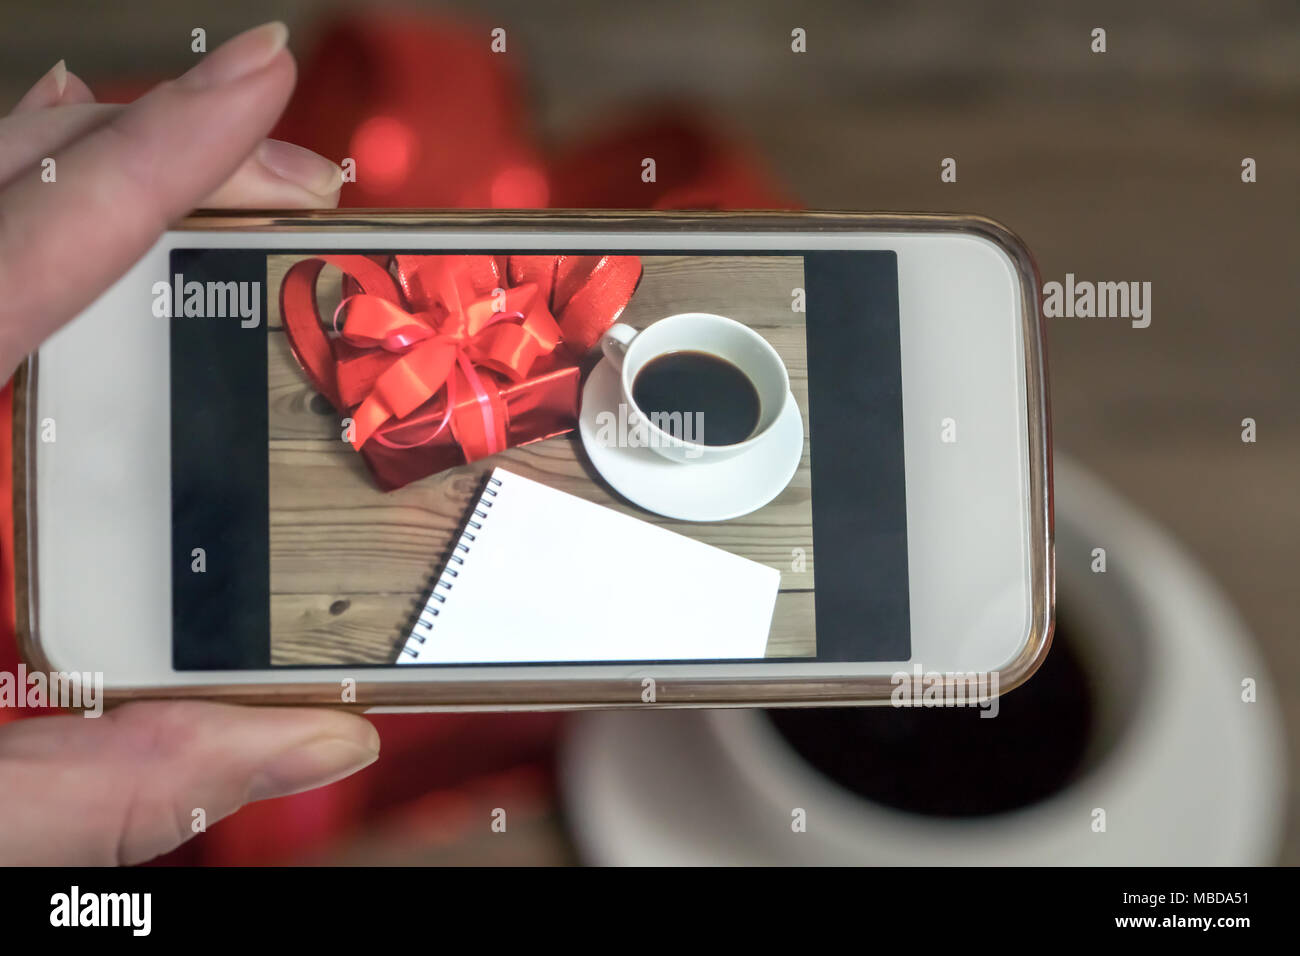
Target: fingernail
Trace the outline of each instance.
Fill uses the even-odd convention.
[[[324,786],[357,772],[375,761],[378,756],[377,733],[376,742],[371,746],[352,739],[337,737],[318,738],[280,754],[255,771],[249,785],[248,802],[280,797]]]
[[[257,150],[258,161],[276,175],[317,195],[327,195],[339,189],[342,184],[342,171],[338,165],[308,149],[283,141],[268,139],[262,141]]]
[[[266,66],[287,45],[288,29],[282,22],[274,21],[249,30],[229,40],[207,56],[183,76],[180,82],[194,89],[206,89],[234,82]]]
[[[12,112],[17,113],[27,110],[57,105],[66,89],[68,74],[65,60],[61,59],[29,89],[15,106]]]
[[[52,78],[56,88],[57,96],[61,98],[66,88],[68,72],[66,66],[66,60],[60,59],[51,69],[47,75]]]

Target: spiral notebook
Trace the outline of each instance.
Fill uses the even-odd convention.
[[[399,663],[480,663],[601,661],[649,661],[763,658],[781,574],[775,569],[497,468],[492,472],[398,659]]]

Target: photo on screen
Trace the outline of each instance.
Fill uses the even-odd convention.
[[[263,322],[173,317],[173,540],[181,559],[200,538],[211,543],[207,573],[174,575],[174,660],[178,668],[499,665],[560,663],[906,659],[909,640],[895,260],[892,254],[590,253],[571,254],[322,252],[310,251],[177,250],[171,260],[178,288],[260,282]],[[837,315],[810,346],[809,313],[820,304]],[[823,381],[810,390],[810,366],[820,363]],[[217,468],[212,447],[229,450]]]

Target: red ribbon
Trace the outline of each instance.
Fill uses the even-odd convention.
[[[352,413],[355,429],[352,443],[358,451],[371,439],[392,448],[412,448],[432,442],[448,425],[469,462],[507,448],[508,413],[495,377],[480,372],[487,369],[514,383],[526,379],[535,362],[564,343],[577,353],[591,347],[621,312],[640,278],[639,258],[622,256],[515,256],[508,259],[485,255],[393,256],[395,276],[375,260],[361,255],[326,255],[297,262],[283,278],[280,309],[293,351],[315,388],[341,409],[360,399]],[[315,281],[326,263],[337,266],[360,291],[345,297],[336,311],[334,325],[342,342],[353,351],[354,362],[341,363],[322,329],[315,299]],[[436,424],[421,428],[408,445],[392,441],[381,431],[387,422],[404,418],[440,393],[444,394],[444,413]],[[458,398],[468,388],[476,400],[461,407]],[[559,321],[552,312],[552,303],[563,303]],[[374,375],[377,358],[384,370]]]

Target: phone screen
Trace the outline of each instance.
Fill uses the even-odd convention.
[[[155,314],[170,316],[173,664],[177,670],[759,661],[903,661],[911,657],[897,258],[891,251],[644,252],[634,249],[408,251],[173,249],[169,281],[154,286]]]

